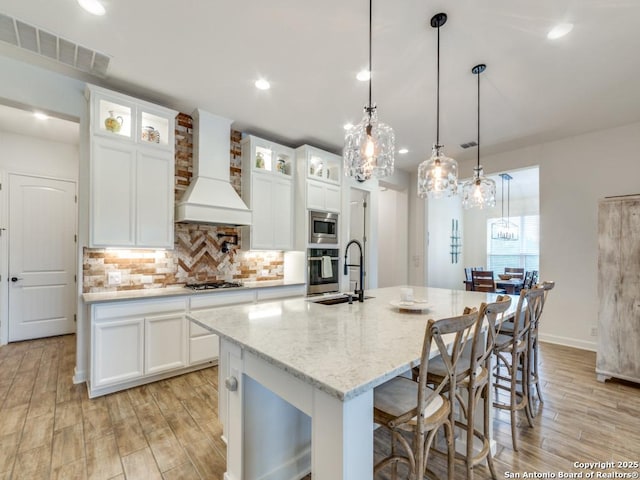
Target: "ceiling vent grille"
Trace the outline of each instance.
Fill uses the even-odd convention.
[[[465,143],[459,145],[464,149],[466,149],[477,146],[478,145],[476,141],[472,141]]]
[[[110,60],[109,56],[82,46],[14,18],[0,13],[0,41],[13,45],[54,60],[87,73],[102,77],[106,76]]]

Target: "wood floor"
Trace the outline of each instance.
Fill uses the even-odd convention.
[[[217,368],[212,368],[91,400],[87,396],[85,385],[73,385],[71,381],[75,359],[75,335],[17,343],[0,347],[0,479],[221,479],[225,468],[225,444],[220,440],[221,426],[217,418]],[[519,422],[520,452],[512,451],[509,418],[504,412],[496,412],[495,425],[498,450],[495,460],[499,478],[508,478],[508,472],[636,472],[640,469],[587,469],[574,467],[574,462],[640,461],[640,387],[622,382],[597,383],[594,371],[595,353],[542,343],[542,373],[545,404],[540,406],[534,428],[529,428],[522,417]],[[375,456],[383,455],[386,447],[384,435],[379,429],[375,437]],[[490,478],[485,467],[477,469],[476,480]],[[443,463],[434,457],[434,470],[443,473]],[[462,469],[457,468],[456,479],[465,478]]]

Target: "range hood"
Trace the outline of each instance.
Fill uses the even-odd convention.
[[[251,224],[251,212],[234,189],[230,183],[230,130],[231,120],[209,113],[197,108],[192,114],[193,122],[193,177],[189,186],[180,200],[176,203],[175,216],[177,222],[240,226]]]

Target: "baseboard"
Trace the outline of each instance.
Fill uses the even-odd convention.
[[[86,382],[87,378],[86,371],[84,370],[78,370],[76,366],[74,369],[74,375],[72,380],[74,384],[78,384]]]
[[[539,340],[543,342],[555,344],[572,347],[584,350],[593,351],[597,351],[597,345],[596,341],[590,341],[578,340],[571,338],[554,335],[545,334],[539,333]]]
[[[308,448],[298,455],[275,469],[257,478],[257,480],[280,480],[284,479],[293,480],[298,480],[311,473],[311,448]]]

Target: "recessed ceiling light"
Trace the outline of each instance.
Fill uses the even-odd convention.
[[[34,112],[33,114],[37,119],[41,120],[45,120],[49,118],[47,115],[41,112]]]
[[[356,76],[357,80],[362,81],[368,81],[370,78],[370,74],[369,70],[361,70]]]
[[[560,38],[570,33],[573,28],[573,23],[561,23],[552,28],[547,34],[547,38],[553,40]]]
[[[410,151],[406,148],[402,148],[398,150],[398,153],[401,154],[405,154],[409,152]]]
[[[349,129],[353,128],[353,124],[352,123],[348,123],[343,126],[344,130],[351,130]]]
[[[90,13],[94,15],[100,16],[104,15],[106,11],[105,8],[99,0],[78,0],[79,5],[84,9]]]
[[[266,90],[270,89],[270,84],[267,80],[263,79],[257,79],[255,83],[256,88],[260,89],[261,90]]]

